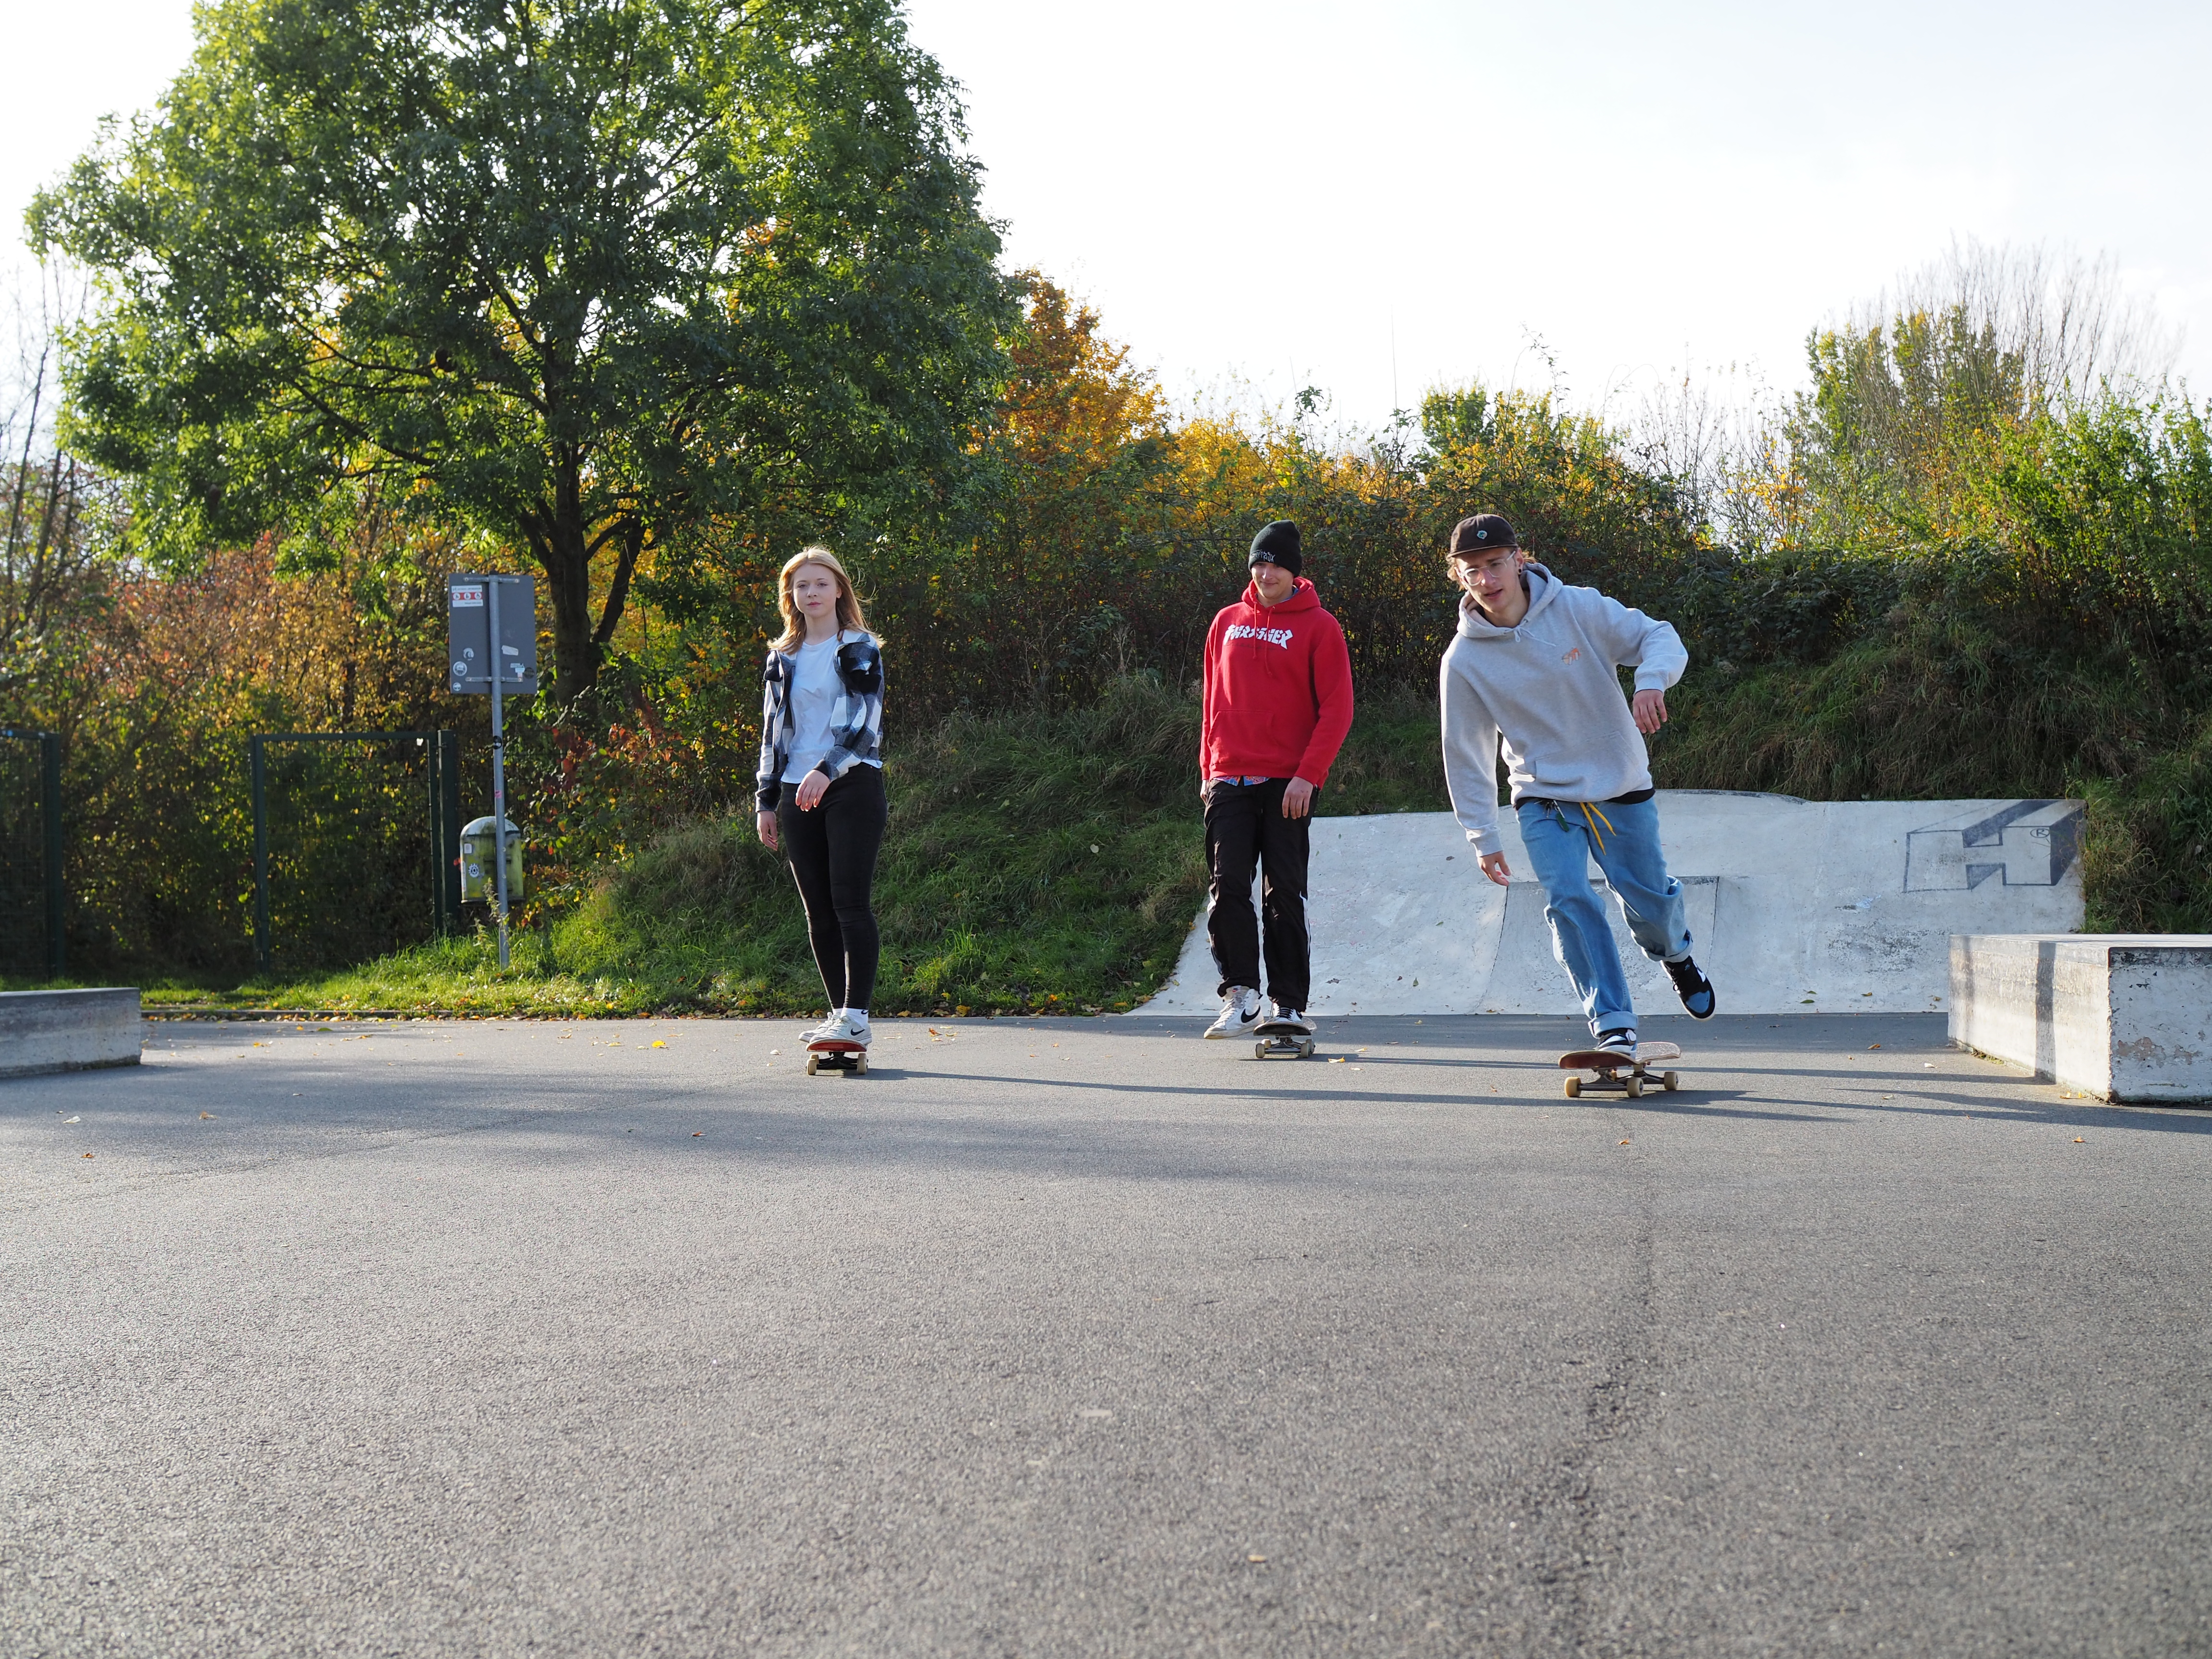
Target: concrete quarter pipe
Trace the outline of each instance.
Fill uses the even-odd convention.
[[[2077,848],[2082,805],[2075,800],[1813,802],[1773,794],[1662,790],[1657,799],[1670,872],[1681,882],[1696,957],[1712,976],[1725,1012],[1937,1012],[1944,1007],[1952,934],[2076,932],[2083,917]],[[1511,883],[1503,890],[1482,878],[1464,834],[1447,812],[1318,818],[1313,826],[1310,904],[1316,1014],[1577,1013],[1565,972],[1553,955],[1541,887],[1536,885],[1511,812],[1501,816]],[[1139,1012],[1211,1015],[1218,1002],[1201,913],[1167,986]],[[1681,1012],[1662,970],[1635,948],[1614,906],[1614,930],[1641,1014]]]

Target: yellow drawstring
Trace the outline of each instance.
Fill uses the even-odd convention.
[[[1587,803],[1578,803],[1584,815],[1587,826],[1598,851],[1601,853],[1604,849],[1603,836],[1596,829],[1597,823],[1603,823],[1606,832],[1613,832],[1613,827],[1603,813]]]

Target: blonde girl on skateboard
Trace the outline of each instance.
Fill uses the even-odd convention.
[[[757,830],[763,844],[787,856],[805,908],[811,947],[828,996],[830,1013],[822,1025],[805,1035],[808,1043],[869,1044],[868,1006],[878,973],[880,935],[872,909],[872,883],[888,815],[881,757],[884,672],[879,642],[866,629],[862,609],[846,569],[829,549],[811,545],[789,559],[781,570],[778,599],[786,629],[767,653],[760,755],[757,775]]]
[[[1717,1012],[1716,991],[1693,960],[1679,884],[1665,869],[1645,739],[1668,720],[1664,692],[1679,680],[1688,658],[1675,629],[1589,588],[1565,585],[1520,550],[1511,526],[1498,514],[1464,519],[1453,531],[1447,559],[1462,593],[1455,635],[1442,659],[1439,684],[1446,778],[1455,811],[1489,879],[1504,886],[1510,878],[1498,827],[1496,769],[1502,745],[1522,839],[1547,898],[1546,913],[1558,958],[1566,969],[1599,1050],[1632,1056],[1638,1035],[1631,993],[1603,908],[1588,878],[1593,860],[1603,872],[1639,948],[1665,967],[1687,1013],[1704,1020]],[[1635,668],[1633,699],[1622,698],[1617,671]]]

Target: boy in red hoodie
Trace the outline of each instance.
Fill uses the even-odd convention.
[[[1348,653],[1340,626],[1320,604],[1312,584],[1299,578],[1302,545],[1294,522],[1270,522],[1252,540],[1249,562],[1252,581],[1241,599],[1217,614],[1205,644],[1200,768],[1210,884],[1207,927],[1224,1008],[1205,1034],[1209,1039],[1243,1036],[1263,1023],[1261,999],[1261,930],[1250,899],[1255,859],[1263,875],[1266,980],[1276,1020],[1310,1032],[1304,1013],[1310,991],[1310,941],[1305,920],[1310,814],[1352,721],[1353,705]]]

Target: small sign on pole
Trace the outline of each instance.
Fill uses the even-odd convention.
[[[509,964],[507,867],[503,760],[503,703],[505,697],[533,695],[538,689],[534,579],[528,575],[455,575],[449,579],[449,689],[458,695],[488,695],[490,700],[493,787],[492,811],[495,850],[498,962],[502,969]]]
[[[455,575],[449,580],[449,689],[457,695],[489,695],[495,678],[492,665],[495,659],[501,665],[496,678],[503,695],[532,695],[538,689],[537,638],[533,578],[526,574],[495,577]],[[495,650],[489,627],[493,585],[501,589],[496,597],[501,617],[501,635]]]

